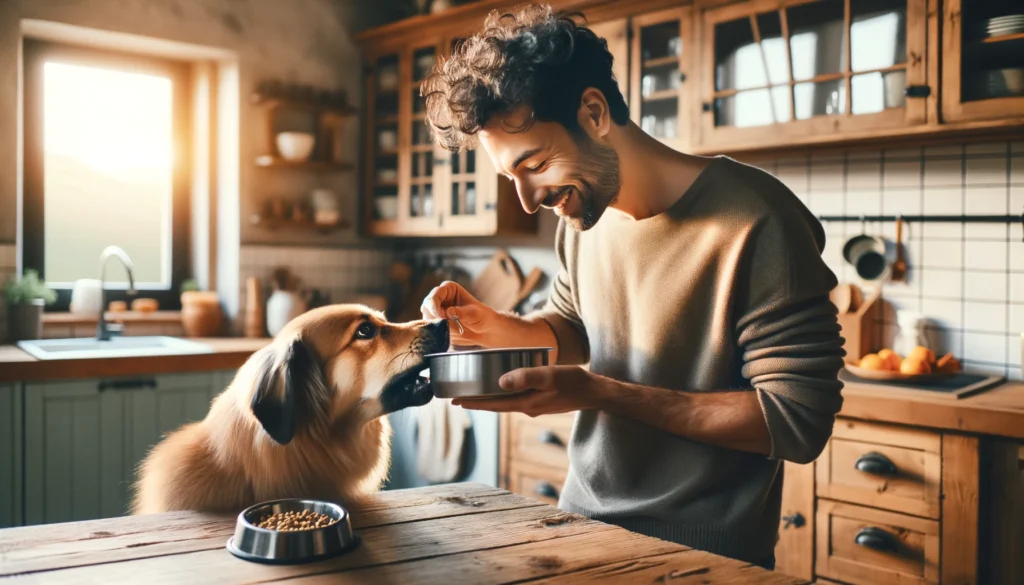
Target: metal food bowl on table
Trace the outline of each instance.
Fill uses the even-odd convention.
[[[227,544],[227,548],[234,556],[249,561],[272,564],[297,564],[326,559],[350,550],[358,544],[358,540],[353,533],[348,512],[342,506],[329,502],[305,499],[282,499],[255,504],[238,515],[234,534]],[[278,513],[299,512],[304,510],[326,515],[335,521],[324,527],[300,530],[283,531],[257,527],[262,518]]]
[[[519,368],[548,366],[550,348],[508,348],[506,349],[479,349],[432,354],[425,356],[429,364],[430,380],[434,395],[443,399],[490,397],[510,394],[500,388],[498,382],[502,375]]]

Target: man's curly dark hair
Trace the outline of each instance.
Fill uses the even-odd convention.
[[[628,122],[629,111],[612,72],[613,57],[608,50],[606,41],[575,20],[579,16],[553,12],[547,5],[527,5],[508,12],[493,11],[486,19],[483,30],[457,45],[451,57],[439,63],[420,88],[426,102],[426,119],[440,143],[449,150],[456,151],[472,145],[476,135],[494,114],[506,113],[523,103],[532,109],[532,117],[513,129],[527,129],[533,120],[558,122],[574,133],[578,131],[577,114],[584,90],[592,87],[602,92],[608,104],[613,121],[621,125]]]

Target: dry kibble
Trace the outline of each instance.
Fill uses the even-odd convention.
[[[280,531],[290,531],[309,530],[327,527],[337,522],[337,520],[325,514],[315,513],[309,510],[303,510],[299,512],[290,512],[278,513],[261,517],[256,527]]]

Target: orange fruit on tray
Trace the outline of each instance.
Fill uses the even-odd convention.
[[[878,357],[886,361],[888,365],[887,369],[894,371],[899,371],[902,360],[901,356],[890,349],[886,348],[881,350],[877,353]]]
[[[932,371],[930,364],[926,361],[913,357],[908,356],[907,358],[902,361],[899,371],[904,374],[911,375],[930,374]]]
[[[931,365],[936,363],[936,357],[933,351],[923,346],[917,346],[907,355],[907,359],[913,358]]]
[[[880,356],[876,354],[868,354],[861,359],[858,365],[862,368],[876,370],[888,370],[888,362],[880,358]]]
[[[959,362],[951,353],[948,353],[937,361],[935,371],[946,374],[954,374],[959,372],[961,368],[961,364]]]

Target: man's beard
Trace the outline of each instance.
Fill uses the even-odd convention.
[[[571,179],[576,188],[582,209],[578,214],[562,218],[570,228],[580,232],[588,230],[595,225],[607,209],[617,200],[621,185],[620,166],[617,154],[612,147],[603,145],[593,140],[582,131],[580,136],[573,136],[579,149],[580,159],[577,172]]]

